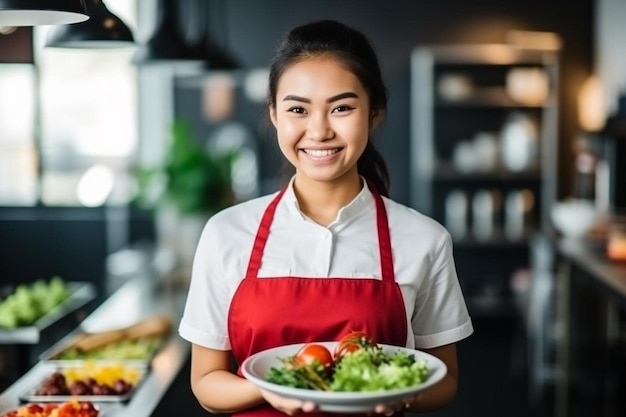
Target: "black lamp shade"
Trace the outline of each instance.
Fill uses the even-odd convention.
[[[169,27],[163,26],[157,30],[149,40],[136,51],[132,61],[138,64],[145,64],[175,61],[203,62],[203,51],[199,48],[195,48],[184,43],[180,37]]]
[[[28,26],[47,25],[68,24],[86,21],[90,17],[87,13],[84,0],[0,0],[0,26]]]
[[[204,37],[200,42],[192,43],[186,42],[179,32],[176,2],[172,0],[159,0],[157,7],[159,18],[156,28],[148,41],[137,49],[133,58],[133,62],[138,65],[165,64],[190,64],[194,66],[198,65],[212,69],[228,70],[237,68],[239,66],[235,59],[224,50]]]
[[[195,64],[204,62],[201,49],[191,46],[185,42],[178,32],[176,5],[175,0],[159,0],[157,4],[158,19],[156,28],[147,42],[138,48],[133,58],[133,62],[139,65],[178,62],[182,62]]]
[[[89,0],[87,10],[91,19],[85,22],[54,27],[48,33],[46,44],[47,47],[71,48],[113,48],[126,47],[134,45],[134,38],[132,32],[122,20],[110,12],[101,0]]]

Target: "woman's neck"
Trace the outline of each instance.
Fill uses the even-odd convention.
[[[359,175],[340,181],[329,182],[319,181],[312,181],[308,179],[301,178],[296,175],[294,183],[294,192],[302,213],[320,225],[327,226],[335,220],[340,209],[346,206],[358,195],[361,190],[363,185]]]

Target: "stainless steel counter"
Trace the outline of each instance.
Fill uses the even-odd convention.
[[[600,286],[599,288],[609,294],[616,302],[626,305],[626,262],[610,261],[606,256],[604,248],[600,248],[582,240],[570,240],[564,239],[557,242],[557,250],[562,257],[573,266],[584,272],[582,276]]]
[[[149,372],[127,403],[99,403],[103,417],[146,417],[151,415],[190,355],[190,345],[177,335],[176,329],[185,301],[186,291],[180,288],[169,288],[149,275],[134,278],[123,285],[80,324],[76,331],[95,332],[128,326],[144,318],[158,314],[170,315],[174,322],[174,328],[164,347],[152,360]],[[39,362],[0,395],[0,414],[21,406],[19,397],[40,381],[40,375],[46,362]]]

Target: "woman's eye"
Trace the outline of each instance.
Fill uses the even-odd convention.
[[[347,105],[341,105],[333,109],[333,113],[349,111],[354,109],[354,107]]]
[[[286,111],[298,114],[303,114],[306,112],[304,108],[300,106],[293,106],[295,107],[291,107]]]

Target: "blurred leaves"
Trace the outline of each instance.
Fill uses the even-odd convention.
[[[228,153],[211,152],[200,145],[199,141],[195,139],[189,125],[180,119],[174,122],[171,129],[171,139],[169,149],[161,165],[156,167],[138,169],[137,174],[139,189],[136,201],[139,206],[148,209],[155,209],[164,204],[170,204],[183,214],[214,213],[232,204],[233,200],[231,173],[232,164],[236,154],[232,152]]]

